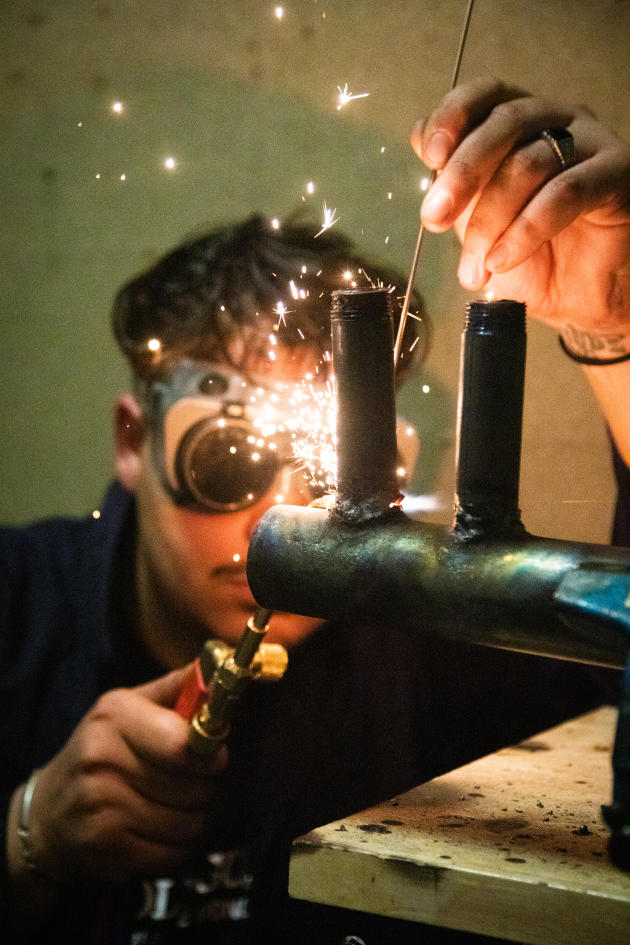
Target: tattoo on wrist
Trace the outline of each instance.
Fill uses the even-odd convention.
[[[570,324],[566,324],[560,334],[559,339],[561,346],[567,355],[579,363],[595,365],[613,364],[630,359],[630,333],[618,332],[613,331],[600,333],[586,331]]]

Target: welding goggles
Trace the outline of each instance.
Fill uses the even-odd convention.
[[[176,504],[198,511],[215,513],[241,510],[254,504],[275,487],[278,493],[301,491],[307,503],[322,493],[299,469],[300,461],[293,446],[305,426],[305,404],[318,396],[312,385],[252,379],[241,374],[226,364],[211,364],[182,359],[167,377],[139,383],[136,394],[150,422],[152,459],[164,488]],[[417,437],[410,437],[409,424],[404,424],[404,441],[406,445],[406,468],[412,462],[410,450],[417,452]]]

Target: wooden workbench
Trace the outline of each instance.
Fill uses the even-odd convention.
[[[290,892],[295,898],[488,935],[530,945],[630,945],[630,875],[615,868],[607,857],[608,830],[601,817],[600,805],[610,802],[612,786],[611,755],[617,712],[608,706],[544,732],[537,737],[450,772],[407,793],[340,821],[317,829],[295,841],[290,867]]]

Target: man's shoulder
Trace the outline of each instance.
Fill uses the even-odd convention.
[[[4,576],[35,574],[41,580],[50,572],[76,571],[76,567],[86,563],[86,555],[91,550],[109,550],[116,538],[129,507],[131,498],[119,484],[115,482],[109,486],[101,509],[82,517],[52,517],[36,521],[25,525],[0,527],[0,556]]]
[[[87,633],[89,625],[95,628],[102,622],[113,564],[117,553],[124,523],[129,520],[131,497],[115,483],[109,488],[98,517],[91,515],[80,518],[51,518],[20,527],[5,527],[0,530],[0,630],[4,646],[12,639],[14,646],[28,646],[28,640],[35,637],[39,640],[55,637],[59,642],[69,642],[78,632]]]

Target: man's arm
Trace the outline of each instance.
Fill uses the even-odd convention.
[[[630,360],[618,364],[600,367],[584,366],[584,371],[599,402],[620,455],[628,467],[630,467]]]
[[[82,880],[121,881],[136,875],[158,875],[178,867],[185,861],[205,825],[207,806],[212,790],[213,776],[225,766],[225,750],[211,760],[188,750],[188,723],[172,710],[189,667],[134,689],[119,689],[104,694],[82,720],[60,752],[38,772],[31,798],[24,802],[25,785],[18,786],[12,798],[7,825],[7,856],[9,880],[9,923],[16,941],[28,941],[53,908]],[[18,830],[26,812],[28,822],[26,839]]]

